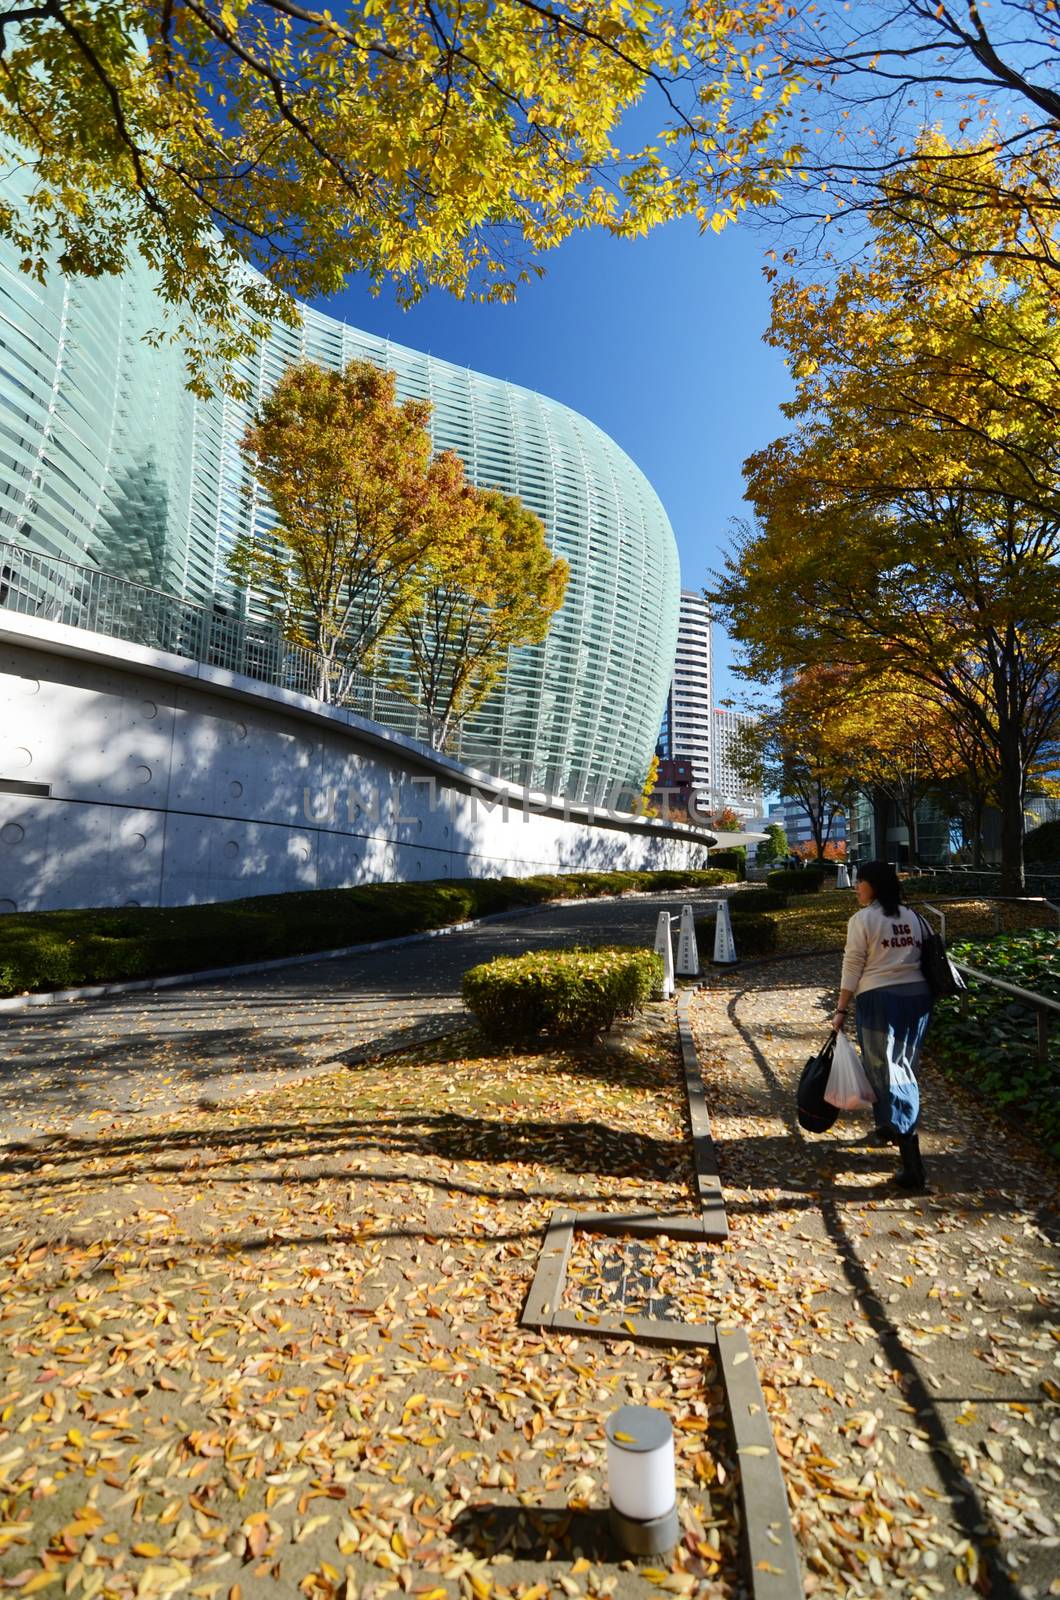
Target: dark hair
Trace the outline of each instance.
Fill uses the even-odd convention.
[[[896,869],[889,863],[877,860],[863,863],[857,868],[857,880],[869,883],[884,913],[889,916],[897,916],[900,900],[900,887]]]

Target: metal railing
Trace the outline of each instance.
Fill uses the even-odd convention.
[[[1036,1012],[1038,1060],[1044,1065],[1048,1059],[1049,1032],[1052,1016],[1060,1016],[1060,1002],[1013,984],[955,959],[952,964],[962,976],[984,983],[1009,995]],[[939,917],[941,939],[946,940],[947,922],[946,913],[939,907],[925,902],[922,909]],[[970,993],[966,988],[959,996],[962,1017],[967,1017],[970,1007]],[[1056,913],[1060,923],[1060,907],[1047,901],[1042,902]],[[996,931],[1000,931],[1000,908],[995,908]]]
[[[1042,896],[1007,897],[991,896],[994,933],[1003,932],[1003,906],[1009,904],[1021,906],[1041,906],[1055,915],[1060,930],[1060,905]],[[927,902],[922,902],[924,910],[932,912],[939,918],[941,938],[946,939],[947,921],[947,914],[941,907]],[[965,903],[955,896],[951,903],[960,906]]]
[[[1052,1017],[1060,1017],[1060,1002],[1013,984],[961,962],[954,961],[953,965],[964,976],[986,984],[1011,996],[1024,1005],[1034,1009],[1036,1014],[1038,1059],[1044,1065],[1048,1060],[1049,1033]],[[967,1016],[970,1008],[969,990],[961,992],[960,1001],[962,1016]]]
[[[944,866],[936,868],[901,868],[904,873],[921,881],[935,877],[960,879],[963,892],[971,896],[978,893],[991,898],[1000,898],[990,890],[1000,883],[1000,869],[985,869],[962,866]],[[1025,883],[1028,890],[1041,895],[1060,895],[1060,872],[1031,870],[1025,870]],[[968,887],[965,892],[963,885],[967,880]]]
[[[0,608],[161,651],[319,700],[319,667],[312,651],[286,641],[276,621],[241,617],[219,600],[201,604],[136,581],[0,540]],[[529,752],[501,751],[495,716],[488,705],[461,727],[449,755],[486,775],[607,811],[626,812],[636,792],[598,772],[576,770],[561,757],[555,766],[546,767]],[[358,716],[423,743],[429,743],[428,718],[421,707],[387,687],[385,676],[356,675],[341,705]]]
[[[276,622],[239,617],[221,603],[201,604],[115,575],[0,541],[0,606],[16,612],[83,629],[236,673],[257,681],[319,699],[319,667],[311,651],[284,640]],[[356,713],[418,738],[423,719],[419,709],[369,676],[357,676],[342,704]]]

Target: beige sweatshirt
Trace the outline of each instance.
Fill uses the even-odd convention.
[[[920,966],[922,928],[916,913],[900,904],[896,918],[887,916],[876,901],[849,917],[841,983],[843,989],[863,993],[876,988],[924,981]]]

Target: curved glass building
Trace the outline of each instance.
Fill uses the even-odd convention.
[[[335,367],[360,357],[396,371],[399,396],[430,399],[434,444],[458,451],[474,484],[516,494],[542,518],[554,551],[571,564],[568,594],[544,644],[513,652],[502,686],[461,733],[461,760],[579,801],[639,791],[651,759],[672,669],[678,621],[679,571],[674,537],[662,505],[643,474],[616,444],[584,417],[549,398],[375,337],[306,307],[300,329],[275,328],[245,372],[253,393],[246,404],[219,397],[204,403],[186,391],[180,350],[144,342],[163,314],[144,269],[119,279],[75,280],[56,274],[45,287],[30,279],[0,248],[0,540],[47,557],[64,559],[178,596],[245,612],[245,598],[232,593],[225,555],[240,530],[266,526],[270,508],[249,475],[238,444],[253,408],[291,362],[307,358]],[[371,703],[378,718],[415,733],[415,712],[384,693]]]

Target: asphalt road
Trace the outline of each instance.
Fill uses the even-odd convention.
[[[710,890],[697,894],[640,895],[554,907],[530,914],[516,912],[475,929],[336,960],[307,959],[304,964],[260,974],[10,1014],[0,1018],[0,1143],[11,1143],[49,1131],[80,1132],[124,1118],[156,1114],[207,1098],[224,1099],[247,1092],[249,1076],[263,1089],[350,1054],[392,1047],[445,1028],[462,1009],[461,976],[470,966],[497,956],[584,943],[652,944],[659,910],[676,911],[689,900],[700,910],[728,891]]]

